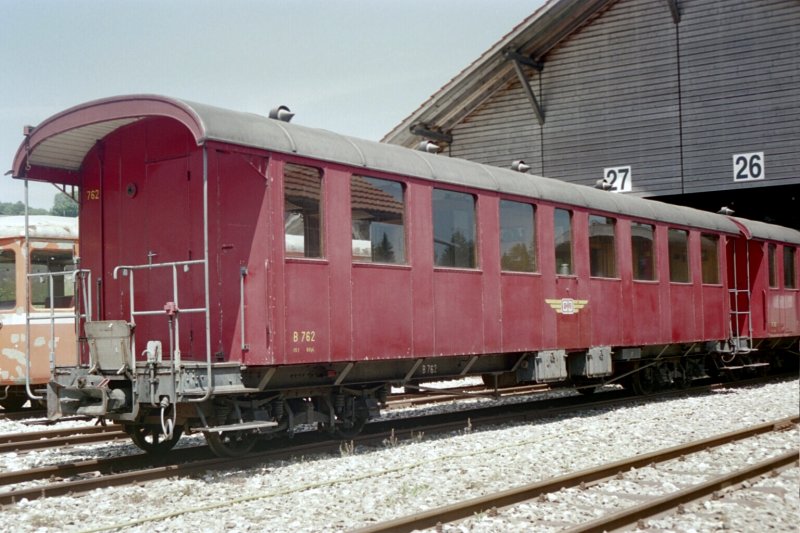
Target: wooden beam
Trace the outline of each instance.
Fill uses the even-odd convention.
[[[678,0],[665,0],[670,10],[673,20],[676,25],[680,23],[680,19],[681,17],[679,8],[678,4]]]
[[[426,125],[418,124],[413,124],[409,129],[411,133],[417,136],[421,136],[436,141],[440,141],[452,144],[453,139],[451,134],[429,129]]]
[[[540,125],[544,125],[544,115],[542,110],[538,103],[538,102],[534,93],[530,86],[527,76],[525,74],[521,63],[515,59],[511,59],[518,78],[533,108],[535,114]]]
[[[504,55],[507,59],[515,61],[532,68],[540,72],[544,69],[544,63],[540,61],[536,61],[531,57],[520,54],[511,50],[504,51]]]

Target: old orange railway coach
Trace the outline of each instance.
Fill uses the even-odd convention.
[[[217,454],[237,454],[248,450],[256,438],[286,432],[308,422],[344,435],[356,432],[383,402],[389,385],[472,375],[503,383],[546,382],[583,388],[617,380],[642,392],[716,373],[757,371],[773,363],[780,352],[796,348],[800,327],[797,279],[800,231],[634,198],[470,162],[347,137],[271,118],[158,96],[113,97],[83,104],[51,117],[30,132],[14,159],[14,177],[80,186],[81,268],[92,272],[89,301],[97,302],[91,320],[82,321],[82,364],[56,367],[49,385],[48,408],[52,417],[75,413],[99,415],[124,423],[138,445],[153,452],[169,448],[183,431],[202,431]]]
[[[0,405],[7,409],[18,409],[32,396],[42,398],[41,394],[50,379],[51,365],[74,365],[76,361],[76,342],[74,308],[74,276],[78,231],[78,219],[62,217],[37,215],[29,217],[26,246],[25,216],[0,216]]]

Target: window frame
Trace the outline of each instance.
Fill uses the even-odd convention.
[[[575,260],[575,235],[573,219],[574,219],[574,214],[573,210],[556,207],[553,210],[553,228],[554,260],[556,276],[567,277],[576,277]],[[569,230],[569,245],[568,249],[569,255],[569,263],[561,263],[561,265],[567,264],[569,268],[569,272],[563,274],[559,265],[559,253],[558,249],[559,245],[556,234],[556,217],[559,212],[564,212],[568,214]]]
[[[499,253],[500,269],[501,273],[522,274],[536,274],[540,273],[540,266],[538,256],[538,239],[537,230],[538,224],[537,219],[538,207],[535,203],[515,200],[504,198],[500,198],[498,204],[499,249]],[[514,269],[504,266],[504,260],[507,256],[507,252],[503,251],[506,242],[504,241],[503,208],[503,203],[507,204],[515,204],[519,206],[525,206],[530,208],[531,236],[531,246],[527,247],[530,258],[533,264],[531,270]],[[512,249],[523,241],[511,241]]]
[[[693,284],[691,253],[691,233],[689,230],[675,227],[667,227],[667,246],[669,279],[670,283],[683,284]],[[673,266],[673,250],[670,243],[671,241],[670,236],[673,232],[677,233],[681,233],[685,235],[685,245],[686,257],[685,261],[686,271],[686,280],[678,280],[674,279]]]
[[[50,297],[49,280],[51,278],[54,285],[53,291],[55,301],[59,301],[65,298],[70,298],[71,305],[52,305],[53,310],[74,309],[75,289],[74,283],[64,275],[50,277],[40,276],[30,279],[29,287],[28,304],[31,310],[42,311],[50,310],[51,306],[47,303]],[[75,248],[63,249],[56,249],[40,248],[30,250],[30,272],[34,274],[57,273],[73,270],[75,263]],[[53,270],[49,269],[50,262],[35,262],[36,257],[54,255],[68,256],[69,261],[57,263],[61,265],[61,270]],[[45,291],[44,298],[39,302],[36,294],[42,291],[36,291],[33,285],[37,279],[42,281]],[[37,273],[35,266],[46,265],[48,269]],[[68,293],[68,288],[72,289],[72,294]]]
[[[284,229],[283,234],[284,248],[284,258],[288,261],[327,261],[325,232],[326,228],[325,218],[326,212],[325,208],[326,184],[325,176],[326,172],[324,167],[310,165],[300,162],[284,161],[281,173],[283,188],[284,212]],[[287,238],[289,235],[286,230],[286,203],[288,199],[286,188],[287,167],[301,167],[317,171],[319,182],[318,216],[319,250],[319,255],[307,255],[305,243],[306,239],[306,232],[303,233],[304,243],[304,250],[302,255],[297,252],[289,252]]]
[[[433,258],[433,265],[434,269],[457,269],[471,271],[480,271],[479,234],[478,203],[480,197],[472,192],[439,187],[432,187],[430,197]],[[448,194],[461,195],[465,197],[469,197],[472,201],[471,218],[471,225],[472,239],[471,243],[467,240],[464,245],[473,247],[470,254],[471,260],[471,265],[465,266],[458,264],[458,257],[454,250],[453,257],[453,264],[440,264],[437,255],[437,212],[435,204],[438,200],[443,200],[443,198],[436,199],[437,192]],[[457,229],[454,224],[450,224],[451,228]],[[451,237],[456,234],[452,232]],[[454,248],[454,244],[449,245]]]
[[[631,220],[630,225],[631,253],[631,277],[634,282],[653,283],[658,283],[660,278],[657,258],[658,254],[657,239],[657,227],[654,223]],[[637,248],[634,244],[635,231],[635,227],[649,227],[651,232],[650,245],[650,268],[653,276],[649,278],[643,278],[637,277],[637,269],[634,263],[637,259]]]
[[[620,271],[618,263],[618,255],[617,232],[618,218],[601,214],[589,213],[587,219],[587,225],[589,252],[589,267],[590,277],[596,279],[620,279]],[[605,219],[605,226],[610,225],[612,229],[611,240],[612,238],[612,251],[611,256],[613,260],[613,272],[609,275],[599,275],[593,274],[594,268],[593,261],[592,246],[593,238],[605,236],[592,236],[591,232],[592,222],[593,219]]]
[[[791,290],[798,290],[797,273],[797,248],[789,245],[783,245],[783,258],[782,256],[783,264],[783,288]],[[792,278],[790,285],[788,277],[789,272],[790,270]],[[792,259],[787,262],[787,251]],[[787,265],[791,267],[791,270],[787,269]]]
[[[768,278],[768,287],[771,289],[779,289],[779,281],[777,257],[777,245],[774,243],[767,243]]]
[[[700,238],[701,282],[704,285],[710,285],[717,286],[722,285],[722,279],[720,267],[720,235],[712,233],[700,232]],[[714,241],[714,257],[716,281],[706,281],[706,275],[705,262],[703,258],[704,250],[704,240],[709,238]]]
[[[374,176],[353,173],[350,177],[350,208],[351,244],[357,240],[352,237],[355,219],[353,215],[355,209],[353,199],[353,184],[355,179],[370,180],[374,180],[398,185],[400,189],[402,209],[400,226],[402,233],[402,258],[398,261],[383,261],[374,259],[374,244],[371,238],[369,239],[371,249],[369,258],[356,256],[354,248],[351,250],[352,260],[353,264],[362,265],[367,265],[372,264],[386,266],[409,266],[408,249],[407,210],[407,191],[408,187],[406,182],[400,180],[381,178]],[[381,188],[376,187],[384,192]]]
[[[11,289],[12,291],[10,299],[1,301],[10,302],[11,306],[4,306],[0,307],[0,313],[5,312],[16,312],[19,294],[17,283],[17,274],[19,257],[16,251],[13,247],[2,247],[0,250],[0,254],[10,253],[12,260],[6,263],[12,265],[10,272]]]

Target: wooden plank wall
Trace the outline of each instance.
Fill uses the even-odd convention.
[[[684,184],[685,192],[705,192],[719,189],[800,183],[800,3],[796,0],[682,0],[683,19],[679,25],[682,105]],[[733,184],[733,154],[763,152],[766,160],[764,181]]]
[[[454,128],[450,155],[508,168],[513,159],[524,159],[536,174],[592,185],[606,167],[631,165],[634,182],[633,194],[645,196],[671,195],[732,188],[800,183],[800,29],[800,3],[796,0],[679,0],[682,21],[676,25],[664,0],[622,0],[545,56],[545,69],[540,73],[528,69],[530,83],[545,113],[545,125],[540,126],[517,79],[495,94]],[[765,152],[767,180],[743,183],[733,183],[733,153]]]

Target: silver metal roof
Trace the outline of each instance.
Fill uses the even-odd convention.
[[[78,237],[78,219],[73,217],[65,217],[45,215],[29,215],[29,234],[30,238],[76,240]],[[17,239],[25,236],[25,217],[16,215],[10,216],[0,216],[0,239]]]
[[[198,145],[208,141],[216,141],[306,157],[429,180],[443,184],[476,188],[610,213],[617,213],[632,217],[735,234],[741,234],[739,226],[726,216],[634,197],[602,191],[593,188],[444,156],[430,154],[393,145],[368,141],[271,119],[257,114],[233,111],[203,104],[153,95],[135,95],[110,98],[79,105],[46,120],[31,133],[28,143],[18,150],[12,172],[15,177],[25,177],[28,173],[26,161],[34,167],[53,168],[78,171],[85,155],[97,141],[120,126],[145,117],[164,116],[180,121],[191,131]],[[746,224],[754,237],[800,244],[800,231],[762,223]]]

